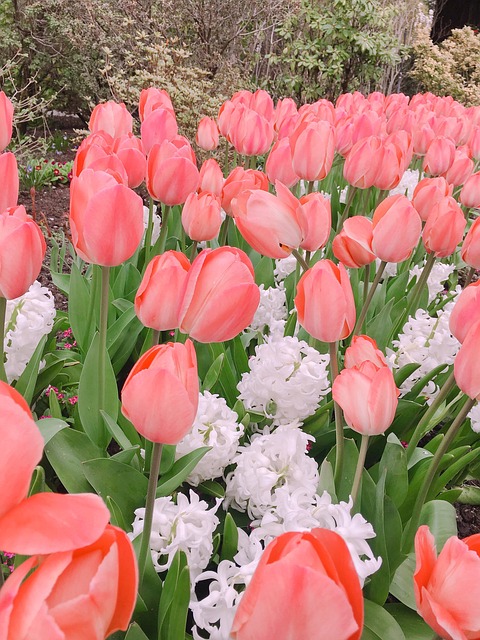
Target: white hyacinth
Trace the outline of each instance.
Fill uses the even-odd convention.
[[[471,426],[473,431],[480,434],[480,403],[477,402],[474,406],[470,411],[468,415],[471,421]]]
[[[244,425],[237,422],[238,418],[237,414],[229,408],[225,400],[217,395],[206,392],[199,394],[199,401],[197,413],[192,429],[178,444],[176,448],[176,459],[181,457],[203,446],[208,446],[212,447],[198,463],[186,480],[192,485],[196,486],[205,480],[215,479],[223,475],[225,467],[230,464],[237,451],[238,443],[244,432]]]
[[[205,569],[209,562],[213,551],[212,535],[219,523],[219,519],[215,514],[222,500],[218,500],[213,508],[209,509],[206,501],[200,500],[198,495],[194,491],[189,491],[190,498],[181,493],[177,493],[176,504],[170,496],[155,499],[152,528],[150,539],[150,547],[154,566],[158,572],[168,569],[177,550],[183,550],[186,554],[192,580]],[[145,508],[140,508],[135,511],[135,519],[132,526],[133,532],[128,535],[132,540],[142,533],[144,525]]]
[[[416,170],[407,169],[403,175],[401,179],[399,184],[394,189],[390,190],[389,195],[390,196],[398,194],[405,195],[410,201],[413,197],[413,193],[420,179],[420,172]]]
[[[315,412],[321,400],[329,392],[328,367],[330,357],[326,354],[321,354],[305,342],[290,336],[283,337],[273,336],[266,339],[266,343],[256,346],[255,355],[249,359],[250,371],[243,374],[238,386],[239,396],[247,409],[273,419],[274,424],[287,424],[295,420],[303,421]]]
[[[260,302],[251,324],[250,327],[253,331],[264,333],[266,327],[268,327],[268,334],[283,336],[288,313],[285,290],[282,282],[279,287],[270,287],[266,289],[263,284],[259,286],[260,294]]]
[[[296,259],[293,255],[289,255],[288,257],[281,259],[276,260],[275,263],[274,275],[276,282],[280,282],[286,278],[289,275],[295,271],[297,263]]]
[[[283,486],[289,493],[303,489],[310,498],[315,494],[318,481],[318,467],[316,461],[307,455],[307,447],[313,438],[295,426],[284,426],[277,429],[272,433],[263,435],[257,434],[252,437],[251,444],[240,448],[240,452],[232,461],[237,467],[226,477],[225,508],[230,504],[236,509],[246,511],[251,518],[260,518],[275,503],[277,490]]]
[[[35,350],[41,338],[51,331],[56,314],[53,295],[46,287],[41,286],[40,282],[35,281],[24,295],[12,300],[7,301],[5,328],[4,350],[6,354],[5,368],[7,377],[9,383],[19,378],[25,369]]]
[[[160,234],[161,226],[161,222],[160,218],[157,214],[157,207],[155,204],[153,207],[153,219],[152,240],[151,238],[152,245],[157,240]],[[143,219],[144,225],[145,231],[148,226],[149,212],[149,208],[145,206],[143,208]]]
[[[444,283],[448,280],[450,275],[455,271],[455,265],[451,265],[440,262],[436,262],[433,267],[427,281],[428,292],[429,294],[428,300],[429,304],[445,289]],[[424,267],[417,265],[410,270],[410,279],[415,276],[418,282],[418,280]]]

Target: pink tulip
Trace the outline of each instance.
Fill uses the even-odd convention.
[[[480,348],[480,321],[477,317],[477,322],[472,323],[455,358],[454,365],[454,374],[456,383],[461,390],[472,399],[480,400],[480,359],[478,356]]]
[[[80,176],[72,179],[70,191],[70,225],[73,244],[78,255],[85,261],[104,266],[117,266],[132,256],[138,247],[144,233],[142,199],[129,188],[107,173],[85,169]]]
[[[135,311],[142,324],[158,331],[170,330],[178,327],[178,308],[181,300],[180,295],[183,288],[190,265],[189,261],[184,254],[176,251],[167,251],[162,254],[153,258],[149,263],[145,271],[142,281],[135,297]]]
[[[92,640],[103,640],[117,630],[127,630],[137,597],[138,573],[134,550],[126,533],[119,528],[108,525],[98,539],[88,546],[45,556],[36,555],[22,563],[10,576],[0,591],[0,637],[6,640],[60,640],[68,638],[88,638]]]
[[[206,151],[210,151],[216,149],[219,143],[219,131],[216,122],[213,118],[205,117],[199,121],[195,140],[197,145],[202,149]]]
[[[477,126],[472,129],[470,137],[468,144],[472,155],[475,160],[480,160],[480,126]]]
[[[480,318],[480,281],[477,281],[464,288],[456,300],[454,307],[450,315],[449,324],[450,331],[459,342],[463,343],[469,331],[472,327]],[[479,218],[476,222],[480,222]]]
[[[221,207],[220,200],[213,194],[205,191],[200,193],[192,193],[188,196],[183,208],[181,218],[183,227],[187,235],[193,240],[199,242],[211,240],[218,235],[222,221]]]
[[[324,342],[335,342],[348,336],[354,328],[356,316],[355,305],[349,278],[345,268],[342,264],[336,265],[329,260],[321,260],[303,274],[297,286],[297,294],[295,298],[295,304],[298,314],[298,321],[311,336]]]
[[[228,135],[231,142],[238,153],[247,156],[251,156],[262,155],[268,152],[272,144],[274,137],[273,121],[267,119],[255,111],[243,105],[237,105],[231,119]]]
[[[174,112],[166,108],[156,108],[146,116],[141,125],[141,137],[144,150],[146,154],[149,154],[155,145],[160,145],[165,142],[170,142],[176,138],[178,133],[178,124]]]
[[[371,362],[378,368],[388,365],[384,355],[379,349],[374,339],[366,335],[353,336],[350,346],[346,350],[344,364],[347,369],[360,366],[362,364],[367,361]]]
[[[413,150],[416,156],[425,156],[427,152],[429,147],[433,141],[435,137],[435,133],[431,127],[427,122],[414,128],[412,133],[413,145]]]
[[[27,404],[20,394],[4,382],[0,382],[0,410],[2,417],[0,424],[0,436],[2,444],[0,451],[0,483],[2,487],[0,498],[0,548],[16,553],[28,555],[67,551],[93,543],[101,534],[109,520],[109,512],[99,496],[91,494],[67,495],[51,493],[39,493],[27,497],[33,472],[42,457],[44,441]],[[0,622],[2,617],[0,604]]]
[[[412,203],[423,221],[426,221],[434,205],[445,197],[452,195],[453,189],[453,185],[449,185],[445,178],[440,177],[434,178],[423,178],[416,186],[413,194]]]
[[[233,215],[238,229],[246,241],[260,254],[276,259],[288,256],[293,249],[297,249],[303,241],[306,228],[305,215],[299,202],[283,184],[276,182],[277,196],[261,190],[243,191],[232,203]]]
[[[435,253],[435,257],[445,257],[453,254],[458,244],[461,242],[466,224],[465,217],[460,207],[453,197],[445,197],[434,205],[426,223],[423,232],[422,237],[425,248],[428,253]]]
[[[318,250],[327,244],[331,230],[331,209],[330,200],[326,198],[320,193],[311,193],[300,198],[300,202],[303,211],[306,224],[304,232],[304,238],[300,245],[301,248],[313,252]]]
[[[377,257],[386,262],[402,262],[409,257],[418,243],[422,229],[421,218],[409,200],[403,194],[386,197],[375,210],[372,221],[373,225],[372,249]],[[400,228],[402,233],[397,233]]]
[[[476,172],[466,179],[461,191],[459,199],[462,204],[467,208],[480,207],[480,172]]]
[[[473,172],[474,168],[474,162],[467,154],[463,148],[457,148],[454,159],[452,164],[446,173],[445,177],[448,183],[457,186],[463,185]]]
[[[217,197],[222,198],[222,192],[224,183],[224,179],[221,167],[215,159],[211,158],[203,162],[200,172],[200,176],[199,191],[208,191],[216,195]]]
[[[124,103],[117,103],[113,101],[109,101],[96,105],[92,112],[89,123],[89,129],[92,134],[103,130],[114,138],[119,137],[127,133],[132,133],[133,120]]]
[[[146,156],[144,152],[141,140],[132,134],[127,134],[115,139],[112,149],[123,165],[128,177],[128,186],[133,189],[139,186],[144,182],[146,173]]]
[[[13,114],[14,110],[13,105],[9,99],[2,90],[0,93],[0,154],[8,146],[11,140],[13,127]]]
[[[17,205],[19,189],[19,178],[16,158],[13,153],[7,152],[0,155],[0,182],[2,186],[0,190],[0,214],[7,209]]]
[[[455,144],[451,139],[443,137],[435,137],[429,146],[424,158],[423,167],[424,172],[433,176],[444,175],[453,163],[455,156]]]
[[[360,216],[347,219],[344,223],[342,230],[334,239],[332,245],[333,254],[344,265],[351,268],[359,268],[371,263],[375,260],[375,255],[372,251],[373,227],[370,219]]]
[[[274,127],[279,139],[285,136],[280,136],[280,132],[284,131],[286,125],[291,126],[287,123],[293,123],[298,114],[298,110],[295,101],[291,98],[283,98],[285,99],[278,100],[275,111],[274,122]]]
[[[171,112],[173,116],[175,115],[174,108],[168,93],[164,90],[160,90],[154,87],[150,87],[141,91],[139,102],[139,118],[141,123],[154,111],[158,109],[165,109]]]
[[[368,360],[357,366],[345,369],[336,377],[332,387],[332,396],[342,409],[348,426],[358,433],[368,436],[383,434],[392,424],[398,403],[398,391],[391,370],[386,366],[376,366],[373,361]]]
[[[227,246],[212,250],[206,248],[194,260],[188,274],[182,294],[182,300],[179,311],[179,330],[200,342],[221,342],[232,339],[242,331],[251,323],[258,306],[260,295],[258,287],[255,283],[252,263],[246,254],[238,249]]]
[[[363,189],[369,188],[373,185],[378,174],[381,168],[382,153],[380,152],[382,145],[381,139],[375,136],[371,136],[360,140],[354,145],[346,158],[343,172],[346,180],[353,186]]]
[[[113,153],[113,148],[114,140],[112,136],[104,131],[101,131],[88,135],[81,143],[75,155],[72,172],[73,176],[79,176],[84,169],[88,168],[97,161],[109,156]]]
[[[5,210],[0,216],[0,296],[9,300],[14,299],[24,294],[39,275],[46,249],[46,244],[42,232],[39,227],[27,213],[22,205]]]
[[[269,185],[267,176],[262,172],[258,170],[246,170],[239,166],[234,169],[225,180],[222,192],[222,207],[228,215],[232,215],[232,201],[243,192],[249,190],[254,190],[258,189],[268,192]]]
[[[477,218],[473,223],[464,240],[461,251],[461,257],[464,262],[475,269],[480,269],[480,218]]]
[[[297,126],[290,136],[290,141],[292,152],[292,162],[293,170],[299,178],[309,181],[323,180],[330,171],[333,161],[335,150],[335,131],[333,127],[329,122],[323,121],[315,122],[303,122]]]
[[[267,159],[265,166],[266,173],[270,182],[274,184],[277,180],[289,188],[295,185],[300,180],[293,168],[292,161],[292,152],[290,142],[288,138],[283,138],[274,144]]]
[[[152,442],[167,444],[176,444],[190,431],[197,412],[199,387],[195,350],[192,341],[188,340],[184,343],[170,343],[154,346],[141,356],[130,372],[124,384],[121,395],[122,412],[140,434]]]
[[[266,548],[236,612],[231,631],[231,639],[236,640],[278,640],[308,639],[323,640],[360,640],[363,627],[363,599],[359,581],[346,544],[341,536],[331,530],[317,528],[310,531],[284,533],[273,540]]]
[[[416,604],[418,612],[439,637],[449,640],[478,640],[480,636],[480,620],[478,610],[478,600],[480,596],[480,535],[476,534],[461,540],[456,537],[449,537],[438,557],[436,552],[435,541],[427,525],[423,525],[418,530],[415,537],[416,568],[413,578]]]
[[[155,144],[148,155],[147,164],[147,188],[153,199],[163,202],[165,205],[172,206],[184,203],[189,194],[197,190],[200,181],[200,177],[193,151],[188,141],[184,138],[178,136],[170,142],[166,141],[161,144]]]

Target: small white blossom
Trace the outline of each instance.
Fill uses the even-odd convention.
[[[471,421],[471,426],[473,431],[480,434],[480,403],[477,402],[474,406],[470,411],[468,415]]]
[[[160,233],[161,225],[160,217],[156,214],[157,210],[157,206],[155,204],[153,207],[153,219],[152,242],[153,245],[158,238]],[[143,208],[143,219],[144,225],[145,231],[148,226],[149,212],[149,208],[145,206]]]
[[[199,401],[197,413],[192,429],[178,444],[176,448],[176,459],[181,457],[201,447],[206,446],[212,447],[198,463],[186,480],[192,485],[196,486],[205,480],[214,479],[222,476],[225,468],[236,454],[239,440],[244,432],[244,426],[237,422],[238,417],[236,413],[230,409],[224,399],[205,390],[204,394],[199,394]]]
[[[281,259],[276,260],[275,263],[274,275],[276,282],[280,282],[286,278],[289,275],[295,271],[297,263],[296,259],[293,255],[289,255],[288,257]]]
[[[40,282],[35,281],[24,295],[12,300],[7,301],[5,328],[4,350],[6,355],[5,369],[9,383],[18,379],[25,369],[35,350],[41,338],[51,331],[56,314],[53,296],[47,288],[41,286]]]
[[[285,290],[282,283],[277,287],[270,287],[266,289],[263,284],[259,286],[260,294],[260,302],[251,324],[250,328],[254,331],[264,332],[266,326],[268,330],[269,335],[275,334],[283,337],[288,312],[287,307]]]
[[[383,273],[383,280],[385,280],[389,278],[394,277],[397,275],[397,263],[394,263],[388,262],[385,267]],[[377,272],[381,262],[381,260],[377,258],[375,261]]]
[[[192,580],[205,569],[209,562],[213,551],[212,535],[219,523],[219,518],[215,515],[221,500],[217,500],[216,505],[210,510],[206,501],[201,501],[195,492],[189,491],[190,499],[182,493],[177,494],[176,504],[171,496],[158,498],[155,501],[150,542],[153,564],[158,572],[168,569],[177,550],[183,550],[186,554]],[[135,519],[132,526],[133,531],[129,536],[132,540],[142,533],[144,525],[145,507],[135,510]]]
[[[295,420],[303,421],[315,412],[321,400],[329,391],[328,369],[329,359],[328,354],[321,354],[305,342],[291,336],[281,337],[273,336],[266,339],[266,343],[256,346],[255,355],[249,359],[250,371],[243,374],[238,386],[239,396],[247,409],[273,419],[275,424],[287,424]]]
[[[418,183],[420,179],[420,172],[416,170],[407,169],[403,175],[401,179],[399,184],[393,189],[389,191],[389,196],[400,194],[401,195],[405,195],[410,200],[412,199],[414,190]]]
[[[429,304],[445,289],[444,284],[449,278],[450,274],[455,271],[455,265],[451,265],[436,261],[427,280],[427,285],[429,294],[429,298],[428,300]],[[410,270],[410,280],[415,276],[418,281],[424,267],[417,265]]]

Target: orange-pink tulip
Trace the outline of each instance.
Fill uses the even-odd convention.
[[[135,298],[135,311],[142,324],[158,331],[174,329],[178,327],[178,309],[180,302],[180,295],[183,288],[190,265],[189,261],[183,253],[170,250],[152,259],[146,269]]]
[[[146,171],[146,156],[144,152],[141,140],[130,133],[129,133],[114,139],[113,150],[123,165],[128,177],[128,187],[135,188],[141,185],[145,179]]]
[[[183,208],[181,218],[183,227],[187,235],[193,240],[199,242],[211,240],[217,236],[220,230],[222,219],[220,199],[211,193],[205,191],[200,193],[191,193],[188,197]]]
[[[477,281],[464,288],[456,300],[455,304],[450,315],[449,322],[450,331],[459,342],[463,343],[469,331],[476,322],[480,320],[480,281]]]
[[[46,244],[42,232],[39,227],[27,213],[23,205],[4,210],[0,215],[0,296],[9,300],[16,298],[24,294],[39,275],[46,249]]]
[[[480,319],[476,323],[472,323],[455,358],[454,365],[454,374],[457,385],[462,391],[472,399],[480,400],[480,359],[478,356],[480,348]]]
[[[92,112],[89,123],[89,129],[92,134],[103,130],[114,138],[119,137],[127,133],[132,133],[133,119],[131,115],[128,111],[124,103],[117,103],[114,101],[110,101],[96,105]]]
[[[321,194],[314,192],[306,195],[299,199],[304,215],[304,238],[300,245],[301,248],[313,252],[318,250],[327,244],[331,230],[331,209],[330,200],[326,198]]]
[[[197,412],[199,388],[196,353],[191,339],[183,343],[170,343],[154,346],[141,356],[130,372],[124,384],[121,395],[122,413],[129,419],[140,434],[152,442],[167,444],[176,444],[190,431]]]
[[[480,172],[476,172],[469,177],[468,178],[462,188],[459,199],[464,206],[469,208],[476,207],[480,207]]]
[[[266,548],[236,612],[231,631],[232,640],[308,640],[360,640],[363,627],[363,599],[359,580],[346,544],[341,536],[330,530],[317,528],[307,532],[288,532],[277,537]]]
[[[474,162],[463,149],[457,149],[452,164],[445,174],[445,178],[449,184],[456,186],[463,185],[473,172],[474,168]]]
[[[330,171],[333,161],[335,150],[335,129],[328,121],[305,122],[299,124],[289,137],[292,151],[292,162],[293,170],[299,178],[309,181],[323,180]]]
[[[356,313],[352,289],[348,275],[345,268],[342,264],[336,265],[329,260],[321,260],[303,274],[297,286],[297,294],[295,298],[295,304],[298,314],[298,321],[311,336],[324,342],[335,342],[348,336],[352,331],[355,325]]]
[[[438,557],[434,538],[427,525],[423,525],[418,530],[415,537],[416,566],[413,580],[414,584],[415,598],[418,612],[439,637],[448,640],[478,640],[480,636],[480,618],[478,604],[480,596],[480,535],[476,534],[460,540],[456,537],[449,537]]]
[[[442,199],[434,205],[428,218],[423,231],[422,237],[425,248],[428,253],[434,253],[436,257],[445,257],[453,254],[458,244],[461,242],[466,224],[465,217],[460,207],[454,198],[449,196]]]
[[[13,114],[14,110],[13,105],[9,99],[2,90],[0,93],[0,154],[9,145],[12,136],[13,122]]]
[[[363,189],[372,187],[381,168],[381,163],[382,155],[381,151],[382,143],[380,138],[375,136],[369,136],[358,141],[351,149],[346,158],[343,171],[345,179],[353,186]]]
[[[138,571],[133,547],[124,530],[109,525],[95,542],[74,550],[29,558],[14,571],[0,591],[0,637],[5,640],[60,640],[68,638],[87,638],[91,640],[103,640],[114,632],[127,629],[136,602],[138,581]]]
[[[228,215],[232,215],[232,201],[242,193],[247,190],[254,190],[259,189],[268,192],[269,187],[268,178],[262,171],[250,169],[246,170],[242,167],[238,166],[229,174],[224,183],[222,193],[222,207]]]
[[[367,335],[359,335],[353,337],[350,346],[346,349],[344,362],[345,368],[351,368],[357,366],[359,366],[366,361],[369,361],[379,368],[387,365],[387,363],[384,355],[378,348],[376,341]]]
[[[386,262],[401,262],[407,259],[417,245],[421,234],[422,226],[420,216],[406,196],[400,195],[388,196],[375,210],[372,220],[373,225],[372,234],[372,250],[378,258]],[[397,233],[400,228],[403,233]]]
[[[423,167],[424,172],[433,176],[444,175],[453,163],[455,156],[455,144],[451,139],[441,136],[434,138],[429,146],[424,158]]]
[[[446,196],[451,196],[453,191],[453,185],[449,185],[445,178],[441,177],[423,178],[415,187],[412,199],[412,203],[423,221],[426,221],[434,205]]]
[[[159,107],[150,112],[145,118],[141,125],[141,137],[144,150],[146,154],[149,154],[153,147],[156,145],[172,141],[178,135],[178,124],[174,112],[166,108]]]
[[[239,104],[232,115],[228,133],[230,141],[238,153],[247,156],[251,156],[262,155],[268,152],[272,144],[275,133],[273,126],[273,121],[266,118],[256,111],[241,104]]]
[[[300,179],[293,169],[292,160],[292,152],[289,139],[285,137],[277,141],[272,148],[265,164],[265,170],[269,180],[273,184],[278,180],[289,188],[295,185]]]
[[[13,153],[7,152],[0,155],[0,182],[2,186],[0,190],[0,213],[9,208],[17,206],[19,188],[19,179],[17,163],[16,159]]]
[[[225,181],[223,175],[222,169],[216,160],[212,158],[205,160],[200,169],[200,182],[198,188],[199,192],[206,191],[212,193],[221,199],[222,197],[223,186]]]
[[[146,181],[149,194],[155,199],[169,206],[183,204],[187,198],[189,194],[197,190],[200,180],[200,175],[196,165],[195,155],[188,141],[180,135],[170,141],[165,141],[161,144],[155,144],[150,151],[147,161],[147,176]]]
[[[85,261],[104,266],[117,266],[132,256],[138,247],[144,233],[143,216],[143,203],[141,198],[124,184],[120,184],[115,177],[105,172],[86,169],[79,176],[72,179],[70,193],[70,225],[73,244],[78,255]]]
[[[255,283],[253,266],[247,255],[239,249],[227,246],[212,250],[206,248],[195,258],[188,273],[182,294],[182,300],[179,312],[179,330],[200,342],[221,342],[232,339],[242,331],[251,323],[258,306],[260,295],[258,287]]]
[[[462,260],[471,267],[476,269],[480,269],[480,218],[476,218],[464,239],[461,251]]]
[[[197,145],[202,149],[208,151],[216,149],[219,143],[219,131],[216,122],[213,118],[205,117],[199,121],[195,140]]]
[[[164,89],[160,90],[154,87],[150,87],[141,91],[139,102],[139,117],[141,124],[154,110],[161,109],[165,109],[169,111],[175,116],[174,107],[168,94]]]
[[[341,232],[333,239],[332,248],[335,257],[344,265],[351,268],[359,268],[371,263],[375,260],[375,255],[372,251],[372,221],[362,216],[356,216],[346,220],[343,225]]]

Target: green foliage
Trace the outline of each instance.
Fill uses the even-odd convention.
[[[22,189],[28,190],[33,187],[37,189],[57,184],[65,185],[69,183],[69,175],[71,174],[73,163],[72,161],[63,163],[43,158],[44,159],[29,159],[26,164],[19,164],[19,176]]]

